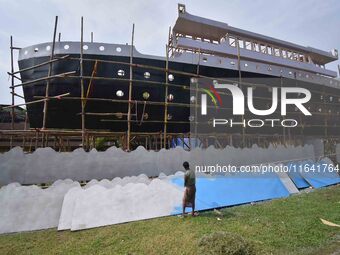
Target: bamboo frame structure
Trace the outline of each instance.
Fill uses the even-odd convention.
[[[169,148],[172,141],[180,140],[182,145],[187,149],[191,149],[191,138],[187,143],[184,138],[198,137],[202,146],[207,146],[209,140],[213,140],[216,147],[222,148],[227,145],[246,146],[256,143],[263,147],[268,146],[269,142],[278,144],[303,143],[303,135],[286,135],[285,131],[280,135],[259,135],[247,134],[243,128],[242,134],[201,134],[196,131],[185,133],[174,133],[168,132],[168,107],[193,107],[192,104],[169,102],[168,97],[168,88],[181,88],[185,90],[195,90],[197,100],[198,87],[193,88],[185,84],[178,84],[174,82],[169,82],[169,74],[181,75],[186,77],[203,78],[211,78],[200,73],[200,58],[202,53],[199,48],[196,72],[191,73],[172,69],[169,60],[176,51],[181,50],[173,45],[173,36],[169,27],[168,41],[166,45],[165,67],[161,67],[135,63],[133,54],[135,25],[132,26],[130,54],[130,62],[125,62],[92,58],[86,58],[83,51],[84,43],[83,38],[84,34],[83,17],[81,18],[80,41],[80,52],[79,57],[70,57],[69,55],[59,56],[54,56],[58,18],[56,17],[53,36],[52,50],[50,60],[15,72],[14,67],[13,50],[21,49],[13,46],[13,40],[11,36],[11,72],[7,74],[11,76],[11,87],[12,105],[4,108],[11,108],[12,114],[11,130],[0,130],[0,139],[11,138],[10,147],[12,147],[12,137],[17,143],[21,139],[23,147],[30,151],[39,147],[51,146],[61,151],[65,151],[79,146],[88,150],[96,147],[96,138],[105,137],[117,142],[129,152],[132,148],[131,143],[142,143],[149,149]],[[48,100],[79,100],[81,105],[81,129],[68,130],[48,128],[46,122],[48,115]],[[152,105],[164,106],[164,120],[146,120],[141,116],[144,123],[164,123],[164,128],[158,132],[132,132],[131,123],[138,123],[137,116],[135,120],[131,120],[133,104]],[[42,129],[14,130],[14,106],[24,106],[44,102],[44,113]],[[105,81],[109,84],[118,81],[128,86],[128,100],[89,97],[91,87],[95,81]],[[94,130],[86,129],[86,116],[117,116],[117,114],[127,116],[127,120],[111,119],[104,119],[100,121],[117,122],[126,122],[128,127],[126,132],[114,132],[106,130]],[[132,97],[133,88],[146,83],[151,86],[164,86],[164,100],[159,102],[135,100]],[[16,87],[34,86],[39,82],[46,82],[45,97],[37,96],[35,100],[21,104],[15,104],[15,97],[23,97],[14,92]],[[68,93],[57,95],[50,95],[49,86],[51,81],[67,80],[68,79],[78,79],[81,90],[80,96],[72,96]],[[129,67],[129,79],[96,76],[97,65],[102,63],[124,65]],[[102,102],[108,102],[126,104],[128,109],[127,113],[106,112],[108,113],[86,112],[86,105],[87,101]],[[78,77],[74,71],[57,74],[52,74],[53,64],[61,60],[66,61],[79,61],[80,73]],[[134,78],[134,71],[140,68],[163,72],[165,76],[165,82],[159,82]],[[22,82],[17,74],[47,65],[49,66],[47,77]],[[238,84],[260,87],[268,87],[264,84],[248,83],[242,79],[240,52],[238,44]],[[333,94],[322,91],[309,90],[323,96],[322,104],[325,108],[328,105],[340,105],[340,103],[327,103],[325,97]],[[93,62],[95,67],[91,76],[84,75],[84,63]],[[340,136],[328,136],[326,127],[325,136],[331,141],[340,142]],[[322,125],[310,125],[302,124],[303,127],[321,126],[320,127],[328,126],[327,117]],[[328,117],[336,113],[313,112],[313,114]],[[235,83],[234,79],[218,78],[218,80]],[[192,123],[189,121],[171,121],[172,123]],[[85,89],[85,81],[90,82],[86,93]],[[253,97],[262,100],[271,100],[264,97]],[[15,84],[15,79],[19,80],[21,84]],[[60,32],[58,39],[59,43],[62,37]],[[91,32],[91,42],[93,42],[93,32]],[[230,93],[221,91],[221,95]],[[199,107],[196,99],[195,108]],[[196,124],[197,110],[194,118]],[[230,109],[225,106],[220,109]],[[281,75],[281,86],[283,85]],[[295,112],[287,112],[293,114]]]

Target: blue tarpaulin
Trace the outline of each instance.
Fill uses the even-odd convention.
[[[269,175],[252,177],[250,176],[217,176],[216,178],[208,177],[198,177],[196,181],[196,210],[203,210],[236,205],[258,201],[284,197],[289,196],[289,192],[276,174]],[[183,177],[175,177],[171,181],[182,188],[184,183]],[[175,214],[180,213],[182,208],[176,208]]]
[[[291,163],[292,167],[289,175],[298,188],[303,188],[311,186],[314,188],[319,188],[340,183],[340,177],[338,173],[336,168],[327,161],[322,160],[318,162],[307,161],[300,163]]]

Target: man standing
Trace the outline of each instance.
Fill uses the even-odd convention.
[[[186,207],[192,207],[192,216],[196,216],[195,211],[195,203],[196,185],[196,180],[195,171],[190,169],[189,164],[188,162],[184,162],[183,165],[186,171],[184,175],[184,188],[185,186],[183,201],[183,210],[182,215],[184,216]]]

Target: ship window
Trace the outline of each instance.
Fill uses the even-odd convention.
[[[233,61],[230,62],[231,65],[235,65],[235,62]]]
[[[145,72],[144,74],[144,78],[147,79],[151,78],[150,77],[150,73],[149,72]]]
[[[86,50],[88,50],[88,46],[87,45],[83,45],[83,49]]]
[[[236,47],[236,39],[232,37],[229,37],[229,45],[233,47]]]
[[[99,49],[100,51],[104,51],[105,49],[105,47],[104,46],[100,46]]]
[[[282,56],[283,58],[287,58],[287,51],[286,50],[282,50]]]
[[[124,95],[124,92],[121,90],[119,90],[116,92],[116,96],[121,97],[125,96]]]
[[[268,67],[268,71],[272,71],[272,68],[270,67]]]
[[[196,101],[196,100],[195,96],[191,96],[190,98],[190,102],[193,103],[197,102]]]
[[[143,99],[147,100],[150,96],[151,95],[147,92],[144,92],[143,95]]]
[[[51,46],[48,45],[46,48],[47,51],[50,51],[51,50]]]
[[[247,50],[251,50],[251,42],[247,41],[245,41],[245,47]]]
[[[117,47],[116,50],[117,52],[121,52],[122,49],[119,47]]]
[[[66,44],[65,46],[64,44],[64,49],[67,50],[68,50],[70,46]]]
[[[244,48],[244,41],[240,39],[238,40],[239,46],[239,48]]]
[[[301,54],[299,54],[299,60],[300,62],[304,62],[304,56]]]
[[[28,53],[27,49],[24,53],[24,55],[27,55]]]
[[[167,115],[167,120],[171,120],[172,119],[172,115],[170,114]]]
[[[293,74],[292,71],[289,71],[289,75],[292,75]]]
[[[207,62],[207,58],[205,57],[203,57],[203,62]]]
[[[260,45],[260,49],[262,53],[266,53],[266,46],[264,45]]]
[[[259,44],[258,43],[254,43],[254,50],[258,52],[260,51],[259,48]]]
[[[35,47],[34,52],[38,52],[39,50],[40,49],[36,48]]]
[[[295,51],[293,54],[293,59],[297,61],[298,59],[298,55]]]
[[[173,74],[169,74],[168,76],[168,80],[171,81],[175,80],[174,79],[174,75]]]
[[[292,52],[288,51],[287,52],[287,58],[292,59]]]
[[[195,117],[194,119],[194,116],[190,115],[192,116],[189,116],[189,121],[194,121]]]
[[[171,94],[169,94],[167,98],[169,102],[170,102],[174,100],[174,96]]]
[[[246,67],[248,67],[248,64],[246,63],[243,65]]]
[[[272,50],[271,46],[267,46],[267,53],[271,55],[272,55]]]
[[[278,48],[274,48],[274,55],[276,56],[280,56],[280,50]]]
[[[117,74],[119,75],[117,76],[124,76],[125,74],[124,70],[118,70]]]

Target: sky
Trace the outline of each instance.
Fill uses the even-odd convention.
[[[112,0],[0,0],[0,104],[6,104],[11,102],[10,89],[10,80],[7,73],[10,69],[10,61],[9,38],[13,36],[15,47],[25,47],[40,43],[52,41],[55,16],[59,16],[58,31],[62,34],[61,39],[67,41],[80,41],[80,18],[84,16],[84,41],[90,41],[90,34],[94,31],[94,41],[106,43],[130,43],[131,37],[132,24],[135,23],[135,46],[140,53],[165,56],[165,45],[167,41],[169,26],[173,26],[177,17],[177,6],[179,2],[185,4],[187,12],[199,16],[227,23],[232,26],[280,39],[306,46],[310,46],[327,51],[335,48],[340,50],[340,0],[306,0],[302,1],[292,0],[200,0],[127,0],[123,1]],[[337,66],[340,62],[338,61],[325,66],[337,72]],[[16,98],[16,103],[23,103],[20,99]],[[22,91],[18,88],[17,93],[22,95]],[[18,58],[15,54],[15,63]]]

